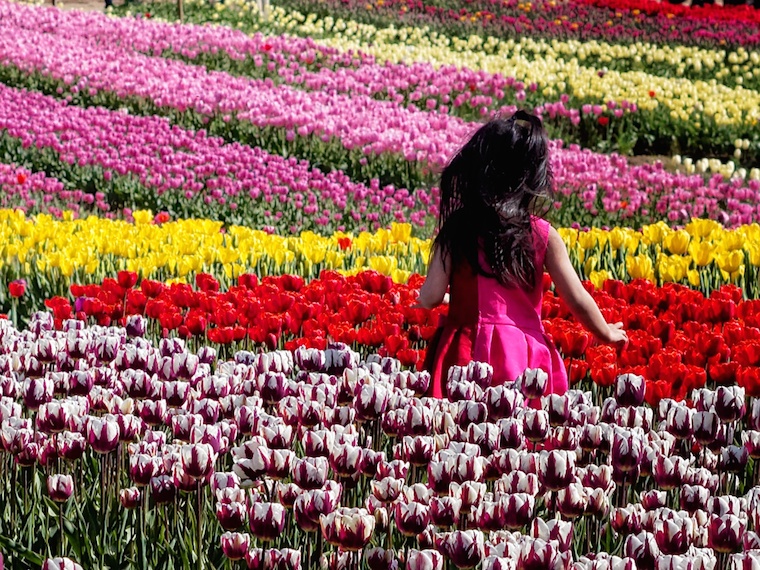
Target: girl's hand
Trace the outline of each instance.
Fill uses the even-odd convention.
[[[628,343],[628,337],[626,332],[623,328],[623,322],[618,322],[613,324],[608,324],[608,329],[605,335],[600,339],[605,343],[622,346]]]

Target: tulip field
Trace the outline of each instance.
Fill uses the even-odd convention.
[[[186,0],[181,22],[174,2],[132,0],[104,14],[0,0],[0,570],[455,570],[760,570],[760,11],[749,7],[689,7],[646,0],[277,0],[261,11],[258,2]],[[545,273],[541,314],[546,335],[562,353],[571,386],[565,394],[546,393],[547,373],[534,368],[500,385],[489,362],[452,367],[441,399],[426,396],[432,379],[422,363],[448,306],[417,308],[439,212],[438,176],[448,160],[485,119],[519,109],[540,115],[547,129],[556,196],[548,217],[567,246],[571,261],[608,322],[622,322],[630,340],[620,348],[601,344],[577,322]]]

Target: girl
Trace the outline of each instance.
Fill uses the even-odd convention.
[[[426,279],[419,293],[418,306],[432,308],[442,303],[450,286],[450,302],[448,316],[431,341],[424,367],[432,374],[429,396],[443,397],[449,368],[454,365],[465,365],[472,360],[486,362],[493,366],[495,384],[513,380],[528,368],[541,368],[549,374],[548,392],[562,394],[568,389],[567,373],[558,351],[545,335],[541,319],[543,268],[549,272],[557,290],[576,318],[602,342],[620,344],[628,342],[622,323],[608,324],[591,296],[584,288],[570,261],[564,242],[554,228],[541,217],[552,203],[552,180],[548,158],[548,140],[539,117],[519,111],[507,119],[495,119],[482,126],[450,162],[442,173],[439,223]]]

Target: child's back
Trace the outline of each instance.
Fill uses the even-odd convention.
[[[542,368],[549,376],[548,393],[563,393],[568,387],[567,373],[558,351],[545,335],[541,320],[542,282],[544,267],[549,271],[557,290],[578,320],[604,342],[619,343],[628,340],[620,324],[608,325],[572,267],[564,244],[556,231],[541,216],[552,202],[552,183],[548,155],[548,139],[539,118],[524,112],[518,112],[510,118],[493,120],[481,127],[451,161],[442,174],[439,225],[426,281],[420,291],[419,306],[432,307],[441,303],[450,287],[449,314],[429,346],[425,366],[433,375],[429,395],[443,397],[450,366],[465,365],[474,360],[492,364],[495,384],[514,380],[528,368]]]
[[[442,398],[445,394],[445,384],[450,366],[465,366],[471,361],[489,362],[493,367],[495,385],[514,380],[528,368],[541,368],[549,373],[548,390],[553,393],[564,393],[568,386],[567,374],[560,355],[545,334],[541,319],[541,304],[543,295],[542,278],[550,224],[541,218],[533,218],[536,279],[532,289],[513,285],[504,285],[494,278],[478,273],[465,260],[452,269],[450,288],[450,300],[448,316],[429,346],[425,366],[432,376],[430,395]],[[481,265],[488,267],[484,252],[480,250]]]

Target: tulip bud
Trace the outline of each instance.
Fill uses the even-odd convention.
[[[656,561],[660,555],[660,552],[653,534],[646,532],[629,535],[626,540],[623,551],[626,556],[635,559],[638,570],[654,570]]]
[[[323,536],[327,542],[348,551],[358,551],[365,547],[369,542],[374,531],[375,519],[366,509],[346,508],[340,508],[328,514],[320,516],[320,524]]]
[[[566,424],[570,416],[570,402],[567,395],[550,394],[542,398],[543,408],[547,410],[549,422],[551,426],[561,426]]]
[[[444,566],[444,560],[442,554],[434,550],[419,550],[411,549],[407,551],[406,570],[443,570]]]
[[[540,539],[529,539],[524,541],[521,546],[517,563],[517,567],[524,570],[555,569],[560,561],[560,553],[553,543],[544,541]]]
[[[721,469],[724,471],[732,473],[742,473],[748,462],[748,452],[746,447],[740,446],[730,445],[722,450],[719,462]]]
[[[684,516],[675,515],[673,518],[667,519],[660,518],[655,521],[654,526],[654,535],[658,546],[664,554],[682,554],[686,552],[693,541],[694,529],[692,520],[688,515]]]
[[[454,526],[459,522],[462,505],[462,500],[455,497],[433,497],[430,502],[429,509],[431,522],[438,527],[450,527]]]
[[[76,563],[72,559],[59,557],[58,558],[48,559],[45,560],[42,565],[41,570],[83,570],[82,566]]]
[[[741,551],[742,538],[746,530],[746,521],[737,516],[730,514],[726,514],[721,516],[711,516],[708,529],[709,543],[709,547],[717,552],[726,553]]]
[[[533,369],[527,368],[525,372],[518,377],[515,382],[515,386],[523,395],[527,399],[535,400],[540,398],[544,395],[548,381],[548,375],[543,369]]]
[[[120,429],[118,423],[97,418],[91,416],[87,418],[86,431],[88,442],[95,452],[103,454],[108,453],[114,450],[118,447],[119,441]]]
[[[194,479],[204,479],[212,472],[217,458],[217,454],[210,444],[198,443],[200,444],[191,444],[183,445],[180,450],[183,469],[188,476]]]
[[[404,485],[404,480],[391,477],[386,477],[378,481],[375,480],[371,481],[371,488],[373,496],[383,503],[390,503],[396,500],[400,495]]]
[[[670,408],[666,421],[668,432],[678,439],[685,439],[692,435],[693,431],[693,419],[694,413],[693,409],[680,405],[675,405]]]
[[[715,404],[715,411],[723,423],[730,423],[742,418],[746,410],[745,405],[745,392],[744,388],[737,386],[720,386],[716,389]]]
[[[641,529],[641,516],[639,511],[629,505],[628,507],[617,508],[613,508],[610,516],[610,523],[614,531],[622,535],[637,534]]]
[[[241,502],[219,502],[216,506],[216,517],[223,529],[230,531],[236,530],[244,525],[246,518],[246,505]]]
[[[484,538],[482,532],[478,530],[468,530],[466,531],[454,531],[445,535],[442,539],[439,546],[439,550],[449,558],[457,568],[472,568],[481,563],[484,557]]]
[[[585,492],[583,484],[576,482],[570,484],[564,488],[560,489],[557,496],[557,507],[559,511],[565,518],[570,519],[576,518],[582,515],[588,506],[588,497]]]
[[[611,453],[611,460],[614,467],[624,472],[632,471],[637,468],[643,456],[643,445],[641,439],[633,434],[622,430],[616,430],[614,434]]]
[[[483,497],[486,491],[486,484],[472,481],[466,481],[460,485],[453,481],[449,487],[449,495],[455,498],[461,500],[461,509],[463,513],[469,513],[473,507],[483,500]]]
[[[523,429],[525,437],[530,441],[534,443],[543,442],[547,437],[549,433],[549,421],[547,411],[541,410],[525,409],[523,417]]]
[[[415,536],[420,533],[426,528],[430,521],[429,507],[418,503],[413,502],[411,503],[396,503],[394,510],[394,517],[399,532],[406,536]]]
[[[156,503],[157,504],[169,503],[173,501],[176,493],[176,487],[172,477],[168,475],[161,475],[151,479],[150,483],[151,495]]]
[[[250,528],[252,532],[259,540],[266,541],[270,541],[276,538],[283,532],[286,520],[286,511],[284,506],[278,503],[254,503],[249,512],[249,517]]]
[[[625,407],[638,407],[643,403],[646,391],[646,383],[643,377],[635,374],[623,374],[617,377],[615,384],[615,398],[618,405]]]
[[[513,530],[518,530],[530,524],[534,517],[535,500],[534,496],[524,493],[514,493],[512,494],[502,495],[499,499],[499,503],[501,507],[504,526]]]
[[[367,566],[371,570],[398,570],[398,561],[394,555],[393,550],[388,549],[388,550],[378,547],[374,547],[364,551],[364,556]]]
[[[539,472],[538,474],[540,482],[550,491],[558,491],[565,488],[571,483],[574,478],[574,455],[570,455],[567,451],[555,450],[550,451],[541,451],[539,458]]]
[[[69,475],[62,475],[58,474],[47,477],[47,485],[48,493],[52,500],[59,503],[66,502],[71,496],[73,494],[74,488],[73,478]]]
[[[239,533],[226,532],[221,536],[220,540],[222,551],[226,557],[232,560],[239,560],[244,558],[250,547],[250,538],[248,535]]]
[[[328,463],[327,459],[323,457],[311,458],[308,457],[303,459],[296,459],[292,465],[292,473],[293,481],[301,488],[307,490],[322,488],[327,480],[328,470]]]
[[[132,509],[137,508],[140,504],[142,496],[140,490],[136,487],[131,487],[129,488],[121,489],[119,495],[120,504],[126,509]]]
[[[662,455],[658,455],[653,466],[653,476],[656,483],[661,489],[668,490],[673,489],[681,485],[689,467],[688,462],[684,459],[680,457],[666,457]]]

